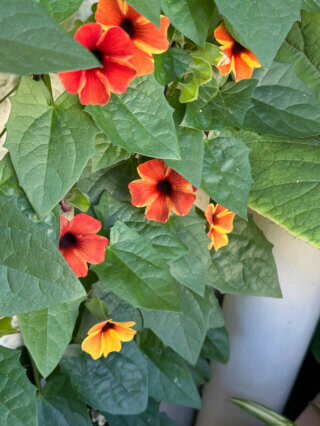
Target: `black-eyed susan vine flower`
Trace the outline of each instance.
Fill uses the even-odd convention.
[[[233,222],[235,214],[222,206],[218,204],[215,205],[212,203],[208,205],[205,214],[206,218],[209,224],[209,230],[207,234],[211,241],[208,246],[209,250],[213,247],[217,251],[222,247],[228,245],[228,238],[227,234],[233,230]]]

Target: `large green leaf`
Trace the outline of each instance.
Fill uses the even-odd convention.
[[[129,157],[129,153],[119,146],[113,146],[109,139],[102,133],[101,133],[96,136],[95,140],[95,144],[97,152],[97,155],[94,156],[91,161],[92,163],[92,172],[95,172],[103,168],[111,167],[111,166],[120,162],[127,159]]]
[[[34,0],[54,18],[58,23],[62,22],[68,18],[78,10],[80,6],[83,2],[83,0]]]
[[[109,426],[161,426],[161,420],[158,406],[159,404],[154,400],[150,397],[147,409],[143,412],[137,415],[125,416],[114,416],[107,413],[103,413],[107,420]]]
[[[106,358],[103,357],[97,360],[93,360],[91,356],[81,351],[80,345],[70,345],[64,355],[60,363],[61,371],[69,375],[72,385],[82,401],[89,405],[96,410],[106,411],[112,414],[136,414],[145,410],[148,400],[148,389],[146,361],[134,342],[124,343],[120,353],[113,352]]]
[[[42,376],[46,377],[52,372],[59,362],[71,339],[78,313],[78,310],[81,299],[69,303],[65,303],[41,310],[18,315],[19,322],[24,342],[32,356]]]
[[[187,0],[183,1],[179,0],[161,0],[162,11],[170,18],[171,24],[183,34],[199,45],[204,46],[204,45],[213,14],[214,8],[214,3],[210,0]]]
[[[35,426],[37,422],[36,400],[35,393],[36,389],[31,383],[27,377],[25,369],[19,364],[20,351],[10,349],[0,346],[0,414],[1,424],[8,426]]]
[[[128,0],[127,3],[128,3],[136,10],[152,22],[157,26],[161,25],[160,24],[160,0]]]
[[[38,398],[38,422],[39,426],[68,426],[72,425],[83,426],[91,426],[92,424],[86,404],[79,400],[71,385],[67,376],[63,375],[59,375],[49,380],[44,388]]]
[[[168,224],[169,227],[189,249],[187,253],[170,264],[170,274],[178,281],[200,295],[204,294],[210,256],[208,250],[208,241],[209,241],[205,232],[205,225],[206,221],[201,217],[192,209],[188,216],[184,217],[179,217],[175,216],[171,218]]]
[[[150,310],[143,309],[142,313],[144,321],[144,327],[152,330],[162,341],[165,345],[170,347],[190,363],[195,364],[197,360],[209,326],[210,312],[214,310],[220,313],[219,304],[212,291],[207,287],[203,298],[182,286],[178,286],[178,290],[179,299],[181,306],[181,313]]]
[[[6,196],[0,196],[0,203],[0,315],[10,315],[38,310],[65,302],[75,300],[85,296],[85,292],[81,284],[63,258],[58,249],[47,235],[48,225],[34,223],[21,213],[17,207],[17,202],[14,197]]]
[[[79,178],[88,160],[95,153],[94,140],[96,129],[90,118],[82,109],[77,98],[66,93],[60,96],[53,106],[49,92],[43,81],[37,82],[26,76],[21,82],[18,92],[11,100],[12,108],[9,120],[7,124],[8,134],[6,141],[6,146],[10,153],[11,159],[20,183],[35,211],[41,216],[45,215],[56,205]]]
[[[263,233],[255,224],[253,220],[252,215],[248,215],[248,222],[237,217],[234,222],[234,227],[233,231],[229,236],[229,244],[221,249],[217,252],[212,252],[212,262],[209,270],[208,279],[208,283],[223,293],[233,293],[243,295],[258,296],[281,297],[281,291],[278,280],[277,271],[272,252],[272,245],[265,237]]]
[[[48,16],[44,10],[32,0],[23,0],[23,4],[18,0],[0,0],[0,72],[5,73],[12,73],[21,75],[34,74],[39,74],[62,71],[93,68],[99,65],[97,59],[83,47],[62,30],[52,18]]]
[[[172,47],[167,51],[161,54],[154,55],[155,64],[155,68],[154,73],[156,79],[164,86],[175,80],[179,80],[182,76],[189,68],[193,63],[193,61],[189,52],[180,48]]]
[[[274,62],[269,69],[260,69],[255,73],[258,83],[252,97],[254,106],[249,109],[245,118],[245,128],[250,128],[261,134],[268,134],[278,136],[283,136],[295,138],[300,137],[302,138],[319,135],[320,131],[320,104],[315,93],[300,79],[295,72],[293,64]]]
[[[203,141],[204,137],[204,133],[197,130],[182,127],[178,127],[177,131],[179,139],[181,151],[181,160],[166,160],[166,165],[172,168],[188,180],[193,186],[200,187],[201,183],[202,169],[203,165],[204,145]]]
[[[242,138],[251,150],[250,157],[254,182],[252,186],[249,202],[250,207],[277,223],[295,236],[304,240],[320,249],[320,228],[319,219],[320,197],[320,173],[319,169],[320,159],[320,147],[319,140],[313,139],[307,139],[303,140],[278,138],[269,136],[260,137],[252,132],[242,132]]]
[[[166,259],[163,259],[162,254],[165,253],[166,247],[154,246],[151,241],[139,235],[135,230],[130,228],[118,220],[111,231],[110,239],[110,243],[107,249],[106,256],[108,261],[92,268],[96,272],[100,279],[103,287],[110,290],[129,303],[136,307],[142,307],[151,309],[179,311],[179,304],[176,292],[175,281],[170,275]]]
[[[295,71],[299,78],[312,90],[316,93],[320,100],[320,49],[318,49],[318,43],[320,36],[320,13],[314,13],[302,12],[302,21],[294,24],[294,25],[280,49],[277,55],[276,60],[280,62],[286,62],[293,63]],[[319,12],[320,10],[320,1],[319,3]]]
[[[195,366],[191,366],[191,365],[188,366],[192,374],[193,378],[195,382],[198,387],[210,381],[212,377],[212,373],[210,365],[208,361],[208,360],[201,356],[198,360]]]
[[[204,357],[218,362],[225,363],[228,361],[230,355],[229,338],[228,333],[225,327],[220,327],[216,328],[212,328],[208,330],[203,346],[201,350],[201,355]]]
[[[203,167],[202,187],[215,201],[244,218],[247,218],[247,209],[250,187],[252,182],[251,169],[249,158],[249,149],[234,130],[226,130],[225,131],[205,141],[205,151]]]
[[[140,336],[139,347],[146,356],[148,368],[148,375],[149,395],[158,401],[164,400],[173,403],[190,406],[196,408],[200,408],[201,404],[201,400],[191,374],[184,360],[169,348],[164,346],[162,343],[151,331],[145,330]]]
[[[173,110],[166,101],[164,96],[163,87],[154,79],[153,75],[136,78],[125,93],[121,95],[112,94],[111,98],[108,104],[104,106],[98,106],[90,105],[85,108],[94,118],[97,124],[101,129],[110,139],[113,145],[121,146],[130,153],[137,153],[152,157],[167,159],[180,159],[180,150],[172,116]]]
[[[222,130],[226,127],[242,127],[245,116],[252,103],[251,97],[256,84],[256,80],[244,80],[237,83],[229,82],[218,91],[217,81],[213,80],[199,88],[198,100],[187,104],[186,113],[181,125],[205,131],[213,130]]]
[[[271,63],[286,36],[294,22],[300,19],[300,14],[301,0],[263,0],[265,1],[255,0],[246,1],[240,0],[216,0],[215,2],[221,14],[225,17],[247,46],[257,57],[264,67],[268,67]]]
[[[312,12],[320,12],[320,1],[318,0],[302,0],[302,9]]]

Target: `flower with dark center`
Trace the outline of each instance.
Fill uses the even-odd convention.
[[[85,47],[97,58],[101,66],[91,69],[58,73],[59,77],[67,91],[72,94],[79,94],[80,101],[82,105],[93,104],[106,104],[110,97],[110,92],[119,93],[125,92],[132,79],[137,75],[133,65],[128,62],[134,53],[135,47],[127,33],[120,27],[111,28],[103,33],[102,26],[96,23],[89,23],[80,27],[75,34],[74,38]]]
[[[206,217],[209,225],[209,231],[207,234],[211,241],[208,246],[209,250],[213,247],[217,251],[222,247],[228,244],[228,238],[227,233],[231,232],[233,228],[233,222],[235,214],[222,206],[218,204],[215,205],[211,203],[208,206],[205,212]]]
[[[101,222],[82,212],[81,214],[74,216],[70,222],[63,216],[61,216],[61,226],[59,244],[59,249],[72,270],[79,277],[87,276],[88,270],[87,262],[94,264],[97,264],[103,262],[105,258],[105,249],[109,242],[107,238],[99,235],[95,235],[101,228]]]
[[[129,188],[132,198],[132,205],[139,207],[147,207],[145,213],[147,219],[164,223],[167,222],[170,216],[171,210],[177,214],[183,216],[188,214],[196,198],[191,184],[184,178],[171,168],[167,168],[163,160],[154,159],[139,165],[137,169],[139,174],[142,179],[135,180],[129,184]]]
[[[119,352],[122,346],[121,342],[126,342],[131,341],[136,333],[136,330],[131,329],[136,323],[132,321],[126,322],[116,322],[109,319],[95,325],[88,331],[88,335],[82,343],[82,350],[90,354],[93,359],[96,360],[102,356],[107,357],[112,352]]]
[[[233,38],[226,28],[224,23],[223,23],[215,30],[214,35],[217,41],[222,45],[220,48],[226,54],[230,61],[226,64],[219,65],[218,68],[222,75],[227,75],[231,72],[233,72],[236,82],[245,79],[250,79],[253,73],[253,69],[261,67],[261,64],[252,52],[243,46]]]
[[[100,23],[105,29],[112,27],[121,27],[129,36],[135,46],[135,50],[130,62],[135,68],[138,75],[151,74],[154,68],[154,60],[152,55],[161,53],[167,50],[169,46],[167,38],[167,32],[170,22],[168,18],[164,16],[160,16],[160,28],[158,28],[147,19],[139,13],[128,4],[122,0],[99,0],[95,17],[96,21]]]

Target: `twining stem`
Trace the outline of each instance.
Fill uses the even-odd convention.
[[[19,84],[19,83],[13,87],[5,96],[4,94],[4,97],[0,99],[0,104],[8,97],[18,88]]]
[[[41,385],[39,372],[32,357],[30,353],[29,352],[29,357],[30,359],[33,372],[34,380],[37,387],[40,393],[42,390],[42,389]]]

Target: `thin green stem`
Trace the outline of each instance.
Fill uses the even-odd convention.
[[[40,393],[42,390],[40,379],[40,375],[38,370],[32,357],[30,353],[29,352],[29,357],[30,359],[33,372],[34,380],[37,387]]]
[[[4,94],[4,97],[0,99],[0,104],[8,97],[18,88],[19,84],[19,83],[13,87],[5,96]]]
[[[0,140],[1,138],[5,133],[7,130],[5,126],[4,129],[1,131],[0,136]]]

